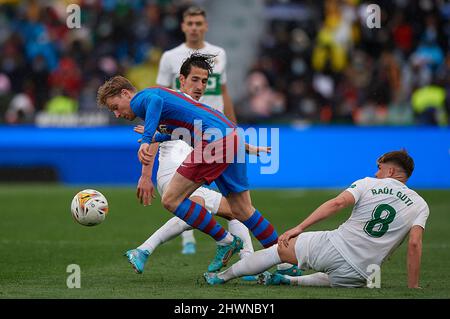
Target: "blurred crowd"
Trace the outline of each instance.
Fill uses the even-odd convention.
[[[261,41],[259,57],[250,71],[247,80],[247,95],[236,110],[248,121],[293,121],[297,123],[340,123],[370,125],[382,124],[403,125],[413,124],[448,125],[450,89],[450,2],[437,0],[397,0],[375,1],[341,0],[311,1],[279,1],[267,1],[268,26]],[[370,28],[375,22],[373,7],[367,7],[372,3],[377,4],[380,11],[380,28]]]
[[[450,89],[450,4],[443,0],[393,0],[379,1],[341,0],[309,1],[280,0],[265,1],[267,30],[262,32],[259,53],[246,78],[246,95],[234,102],[239,121],[245,123],[312,123],[389,124],[403,125],[416,123],[438,125],[448,125]],[[96,92],[103,80],[117,74],[124,74],[140,89],[155,84],[159,60],[163,51],[174,47],[185,40],[179,28],[182,11],[193,1],[146,0],[19,1],[9,0],[0,5],[0,124],[35,123],[38,114],[90,114],[97,111]],[[81,8],[81,28],[68,29],[66,7],[72,3],[78,3]],[[379,3],[381,28],[370,28],[366,21],[375,19],[366,9],[370,3]]]
[[[29,0],[31,1],[8,1],[0,7],[0,123],[32,123],[36,118],[36,114],[63,115],[98,112],[96,101],[97,90],[104,80],[116,74],[125,74],[140,89],[155,84],[159,60],[163,50],[167,50],[183,42],[184,38],[178,25],[183,11],[192,1],[143,1],[139,0],[129,1],[114,0],[52,1]],[[71,19],[70,14],[76,11],[66,11],[69,5],[75,3],[80,7],[81,28],[68,29],[66,22],[76,23],[76,19]],[[60,121],[63,117],[57,116],[55,121]],[[100,116],[100,123],[104,122]]]

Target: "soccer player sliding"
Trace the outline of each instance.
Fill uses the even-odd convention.
[[[371,281],[374,270],[379,272],[382,264],[409,235],[407,259],[408,288],[420,288],[419,281],[423,234],[429,213],[429,207],[423,198],[405,185],[414,170],[414,161],[405,150],[387,152],[377,160],[378,169],[374,178],[368,177],[356,181],[348,188],[336,197],[327,201],[320,206],[300,224],[281,235],[277,245],[256,252],[219,273],[205,273],[204,278],[211,285],[222,284],[236,277],[260,273],[281,262],[297,263],[302,270],[312,269],[318,272],[308,275],[294,277],[264,272],[261,276],[261,282],[267,285],[278,285],[283,284],[304,286],[363,287],[374,284]],[[350,206],[354,206],[350,218],[335,230],[329,231],[313,231],[305,232],[306,229],[320,221],[329,217]]]

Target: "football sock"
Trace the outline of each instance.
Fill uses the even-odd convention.
[[[239,221],[235,219],[228,221],[228,231],[233,234],[237,236],[243,240],[243,247],[240,251],[239,253],[240,259],[244,258],[250,254],[254,252],[253,244],[250,236],[248,228],[242,223]]]
[[[223,246],[228,245],[232,243],[234,238],[233,239],[233,235],[229,232],[227,232],[227,235],[221,240],[217,241],[217,245]]]
[[[189,225],[178,217],[173,217],[162,226],[156,231],[142,244],[136,248],[143,250],[147,250],[152,253],[158,246],[172,239],[180,234],[184,231],[191,229]]]
[[[258,210],[256,210],[251,217],[243,222],[244,224],[253,234],[260,242],[263,246],[265,248],[269,247],[277,243],[278,237],[277,233],[272,225],[260,214]]]
[[[227,237],[228,233],[220,224],[218,224],[210,212],[209,212],[202,206],[186,198],[180,204],[175,211],[174,214],[178,217],[184,220],[186,223],[212,237],[217,241],[219,241]]]
[[[188,243],[196,243],[195,236],[194,238],[194,233],[193,229],[185,231],[181,234],[182,238],[182,244],[183,246]]]
[[[321,272],[317,272],[309,275],[306,275],[295,277],[285,275],[284,277],[290,280],[291,284],[291,285],[306,286],[331,286],[330,283],[329,278],[327,274]]]
[[[234,264],[229,268],[222,272],[217,275],[220,278],[226,281],[235,278],[247,275],[253,275],[258,274],[281,262],[277,249],[278,249],[278,245],[274,245],[266,249],[259,250]]]

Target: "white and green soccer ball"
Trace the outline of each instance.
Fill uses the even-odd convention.
[[[71,213],[74,219],[80,224],[86,226],[94,226],[99,224],[103,222],[108,212],[108,203],[106,198],[103,194],[96,190],[90,189],[86,189],[77,193],[74,197],[71,204]]]

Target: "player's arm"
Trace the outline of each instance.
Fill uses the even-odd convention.
[[[138,182],[137,188],[137,192],[136,194],[141,204],[145,205],[143,206],[151,205],[152,199],[156,197],[154,191],[154,186],[152,182],[152,174],[155,156],[159,146],[159,143],[152,143],[150,146],[149,151],[151,155],[152,154],[149,165],[142,165],[141,175]]]
[[[409,237],[407,259],[408,283],[408,288],[420,288],[419,285],[420,268],[422,251],[422,241],[423,233],[424,229],[418,225],[414,225],[411,229],[409,233]]]
[[[138,157],[140,161],[143,165],[149,165],[152,157],[152,155],[149,150],[155,134],[157,126],[159,122],[162,110],[162,105],[163,101],[162,98],[156,95],[153,95],[144,101],[146,109],[145,123],[144,127],[144,131],[141,145],[138,152]]]
[[[154,191],[154,186],[152,182],[152,175],[154,163],[155,156],[157,152],[159,147],[159,143],[155,142],[150,145],[149,151],[151,155],[152,154],[149,165],[142,165],[141,175],[138,182],[136,195],[142,205],[143,204],[144,206],[151,205],[152,198],[156,198]],[[144,126],[140,125],[136,125],[133,130],[140,134],[144,134]],[[139,144],[142,140],[142,138],[138,140]]]
[[[263,152],[268,154],[271,153],[271,147],[269,146],[256,146],[246,143],[245,144],[245,149],[248,154],[260,156],[258,155]]]
[[[349,191],[344,191],[336,197],[332,199],[327,201],[320,206],[312,213],[301,223],[295,227],[289,230],[280,236],[278,242],[279,246],[282,244],[287,247],[290,239],[297,236],[309,227],[324,219],[325,219],[331,216],[345,208],[355,204],[355,198]]]
[[[153,138],[152,143],[159,143],[170,140],[172,136],[169,134],[164,134],[157,132],[156,132]],[[136,125],[133,130],[138,133],[143,134],[144,130],[144,126],[140,125]],[[140,143],[142,142],[142,138],[140,138],[139,140],[138,138],[138,143]]]
[[[236,117],[232,100],[228,92],[228,90],[226,84],[222,84],[221,87],[224,105],[224,115],[234,123],[237,124],[237,120]]]
[[[142,165],[142,170],[141,175],[138,182],[136,194],[141,204],[145,206],[150,205],[153,198],[156,198],[154,191],[154,186],[152,182],[152,175],[154,163],[155,156],[157,152],[159,147],[159,143],[155,142],[150,145],[149,151],[152,156],[149,165]],[[136,125],[133,130],[140,134],[144,134],[144,126],[140,125]],[[142,140],[142,138],[138,140],[139,144]]]

